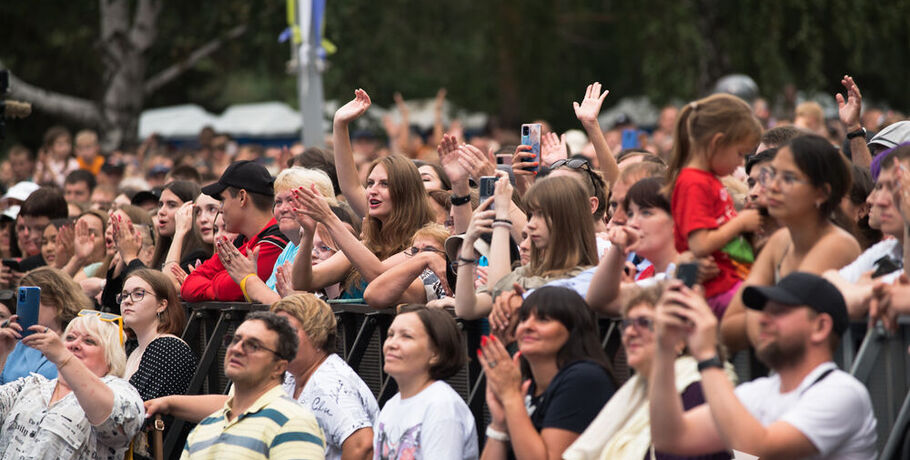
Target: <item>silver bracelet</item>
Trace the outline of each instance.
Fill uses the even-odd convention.
[[[495,429],[491,426],[487,426],[485,435],[486,434],[487,438],[502,442],[507,442],[511,440],[508,433],[500,431]]]

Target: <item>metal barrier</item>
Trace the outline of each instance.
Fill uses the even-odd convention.
[[[894,334],[889,334],[879,324],[867,332],[849,372],[868,388],[877,422],[878,444],[881,460],[887,460],[907,458],[906,443],[906,436],[910,422],[910,366],[908,366],[908,345],[910,345],[910,318],[900,318],[898,331]]]
[[[394,309],[378,310],[366,305],[343,302],[329,302],[335,313],[337,324],[337,353],[358,373],[376,397],[381,408],[398,390],[395,381],[383,371],[382,345],[395,314]],[[188,322],[181,337],[201,359],[186,394],[226,394],[230,384],[223,371],[224,349],[221,337],[232,332],[243,322],[249,312],[269,309],[265,304],[206,302],[186,305],[188,312]],[[469,359],[467,365],[446,382],[465,400],[474,417],[481,445],[489,417],[485,402],[485,383],[481,367],[476,359]],[[620,385],[629,378],[631,371],[626,362],[617,321],[604,318],[599,320],[603,344]],[[164,441],[165,459],[178,455],[185,441],[187,422],[175,418]],[[473,356],[473,351],[480,347],[481,337],[486,331],[485,321],[466,321],[456,317],[456,322],[464,334],[469,358]]]

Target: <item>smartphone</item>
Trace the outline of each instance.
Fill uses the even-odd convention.
[[[495,184],[498,177],[492,176],[481,176],[479,184],[479,202],[480,204],[484,203],[487,199],[493,197],[495,190]],[[491,203],[488,209],[493,210],[495,206]]]
[[[682,280],[687,287],[691,288],[697,283],[698,267],[698,263],[683,263],[678,266],[676,272],[676,278]]]
[[[15,271],[17,272],[21,271],[20,268],[20,260],[13,258],[2,258],[2,265],[9,267],[11,271]]]
[[[531,150],[530,152],[534,154],[534,158],[525,160],[525,162],[537,162],[539,165],[532,168],[527,168],[528,171],[539,171],[540,156],[541,148],[541,124],[537,123],[532,124],[523,124],[521,127],[521,144],[531,146]]]
[[[891,258],[887,256],[881,258],[875,263],[876,269],[872,275],[872,278],[877,278],[893,272],[898,270],[902,267]]]
[[[17,308],[16,313],[18,316],[18,322],[22,328],[21,337],[28,336],[34,332],[27,329],[38,323],[39,310],[40,306],[40,287],[28,286],[18,287]]]
[[[639,131],[636,129],[624,129],[622,132],[622,150],[640,148],[639,137]]]

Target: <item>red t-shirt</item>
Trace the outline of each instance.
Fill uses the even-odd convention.
[[[683,168],[678,176],[671,198],[671,209],[674,222],[674,241],[676,249],[680,253],[689,250],[688,237],[694,231],[704,229],[716,229],[736,216],[733,200],[723,185],[712,173],[694,168]],[[735,267],[727,254],[719,250],[712,254],[720,270],[718,275],[705,283],[705,297],[709,298],[727,292],[740,280]]]

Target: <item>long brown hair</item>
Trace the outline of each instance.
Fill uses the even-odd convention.
[[[594,228],[589,205],[588,195],[581,184],[573,177],[549,177],[536,182],[525,194],[523,202],[529,214],[540,213],[544,218],[549,230],[549,241],[546,248],[542,250],[532,244],[528,274],[532,276],[549,276],[562,274],[575,267],[596,265],[598,261]]]
[[[194,212],[192,229],[183,237],[181,258],[199,249],[206,251],[210,256],[213,251],[213,246],[206,244],[203,240],[196,224],[195,214]],[[200,186],[193,182],[189,181],[175,180],[164,186],[164,190],[169,190],[184,203],[193,201],[198,197],[201,192]],[[158,269],[162,268],[173,240],[173,236],[163,236],[159,235],[152,261],[151,266]]]
[[[387,172],[390,198],[393,204],[391,213],[383,222],[372,216],[366,216],[363,228],[363,243],[381,260],[405,249],[414,233],[426,224],[434,221],[434,215],[417,168],[412,161],[399,154],[394,154],[377,160],[370,166],[369,173],[378,165],[382,165]]]
[[[689,163],[693,149],[706,150],[715,134],[723,134],[719,141],[718,147],[723,147],[753,138],[757,144],[761,135],[761,126],[748,104],[738,97],[727,94],[715,94],[685,105],[679,112],[673,137],[674,144],[667,173],[667,184],[664,190],[669,196],[674,188],[678,173]]]

